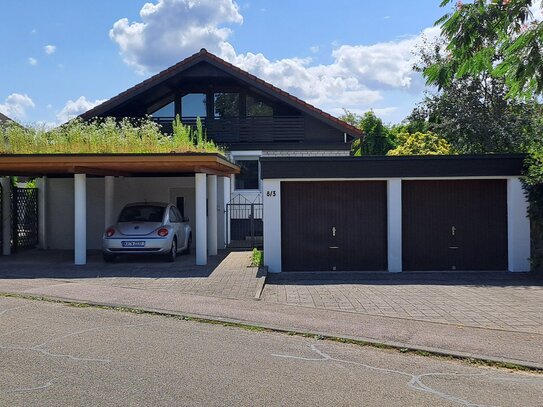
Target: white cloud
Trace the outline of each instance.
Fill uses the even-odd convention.
[[[51,44],[44,46],[44,51],[47,55],[51,55],[55,53],[57,47],[54,45],[49,45]]]
[[[21,120],[27,117],[26,116],[27,110],[35,107],[35,104],[31,98],[26,94],[13,93],[5,99],[4,103],[0,104],[0,112],[13,119]]]
[[[56,116],[59,122],[62,123],[66,122],[100,104],[106,100],[99,100],[91,101],[87,100],[85,96],[81,96],[75,101],[71,100],[70,99]]]
[[[141,73],[158,71],[175,63],[204,47],[233,64],[275,85],[328,112],[342,114],[341,108],[367,110],[383,99],[385,90],[401,90],[411,92],[413,87],[419,89],[421,81],[412,69],[415,58],[413,52],[423,35],[430,40],[439,35],[439,28],[428,28],[419,35],[405,37],[392,41],[366,45],[332,43],[332,61],[328,64],[314,64],[310,58],[289,58],[277,60],[270,60],[260,53],[238,54],[232,44],[228,42],[231,31],[226,25],[244,21],[239,9],[233,0],[202,0],[198,2],[187,0],[155,0],[155,3],[146,3],[140,11],[141,21],[130,22],[126,19],[118,20],[110,31],[110,38],[118,44],[124,61]],[[383,108],[382,114],[391,114],[392,108]],[[314,46],[309,49],[314,53],[319,51],[319,46]]]
[[[310,49],[311,52],[314,53],[318,53],[320,49],[321,48],[317,45],[313,46],[311,46]]]
[[[414,50],[421,40],[421,36],[417,36],[394,41],[374,44],[369,46],[363,45],[352,46],[350,45],[343,45],[332,52],[335,59],[335,64],[342,70],[358,78],[383,84],[393,87],[408,88],[411,84],[412,78],[414,73],[412,67],[415,60],[413,53]],[[440,31],[438,27],[424,29],[422,35],[430,40],[438,36]]]
[[[28,59],[28,63],[32,66],[36,66],[38,64],[38,60],[32,57],[29,57]]]
[[[138,72],[154,71],[177,62],[188,55],[196,52],[203,47],[212,52],[218,52],[220,45],[231,35],[231,30],[223,25],[236,23],[241,24],[243,20],[238,7],[232,0],[160,0],[156,3],[146,3],[140,11],[141,22],[130,22],[125,18],[116,21],[109,33],[111,39],[119,45],[121,55],[126,63],[135,67]]]

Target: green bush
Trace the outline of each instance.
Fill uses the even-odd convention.
[[[263,264],[263,253],[262,251],[255,248],[254,248],[252,252],[252,260],[251,265],[254,267],[261,267]]]
[[[149,118],[117,120],[113,118],[97,119],[87,122],[80,119],[75,119],[66,124],[54,129],[50,130],[38,126],[32,127],[23,127],[12,123],[8,123],[0,128],[0,154],[65,154],[98,153],[106,154],[125,153],[169,153],[202,152],[222,153],[223,151],[212,141],[208,141],[201,122],[198,118],[196,129],[182,124],[178,116],[173,124],[173,134],[169,135],[162,133],[161,126]]]

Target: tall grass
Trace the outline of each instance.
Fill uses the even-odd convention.
[[[29,127],[22,127],[13,123],[9,123],[0,128],[0,154],[62,154],[95,153],[111,154],[120,153],[174,153],[195,152],[224,153],[213,141],[208,141],[200,119],[198,119],[196,129],[182,124],[177,116],[173,126],[173,134],[163,134],[160,125],[148,118],[138,119],[123,119],[119,121],[113,118],[97,119],[86,123],[80,119],[75,119],[68,123],[52,130],[37,126]]]

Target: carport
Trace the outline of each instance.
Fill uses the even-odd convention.
[[[86,264],[88,247],[87,240],[89,227],[100,230],[114,223],[119,204],[125,196],[137,194],[144,184],[153,186],[155,191],[161,185],[174,185],[185,179],[182,186],[193,188],[195,220],[194,225],[197,266],[207,264],[207,255],[217,255],[218,246],[225,244],[224,227],[224,191],[230,191],[230,176],[239,173],[239,168],[219,153],[172,153],[168,154],[58,154],[0,155],[0,176],[3,192],[2,219],[3,225],[2,254],[10,255],[11,229],[10,176],[27,176],[36,178],[37,182],[40,217],[39,226],[39,247],[46,250],[49,246],[48,240],[54,237],[51,218],[59,219],[63,229],[73,228],[73,242],[69,239],[74,251],[74,263],[78,265]],[[73,216],[73,224],[67,221]],[[89,200],[95,204],[89,207]],[[100,211],[94,206],[101,206]]]

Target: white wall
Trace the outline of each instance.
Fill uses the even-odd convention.
[[[48,178],[48,202],[46,214],[47,218],[47,234],[49,249],[73,250],[74,238],[74,183],[73,178]],[[171,198],[170,189],[181,188],[194,188],[194,177],[151,177],[147,178],[127,177],[120,177],[115,179],[115,199],[114,212],[116,218],[123,206],[129,203],[142,201],[169,202]],[[105,203],[105,187],[104,178],[100,177],[96,178],[87,177],[87,249],[100,249],[102,235],[104,231]],[[193,216],[191,223],[195,220]]]
[[[263,180],[263,197],[264,209],[263,213],[264,231],[264,264],[268,267],[268,271],[273,273],[277,272],[281,272],[281,180]]]
[[[508,255],[509,271],[514,272],[525,272],[530,271],[531,239],[530,222],[528,216],[528,205],[527,198],[519,178],[510,178],[507,183],[507,200],[508,222]]]

